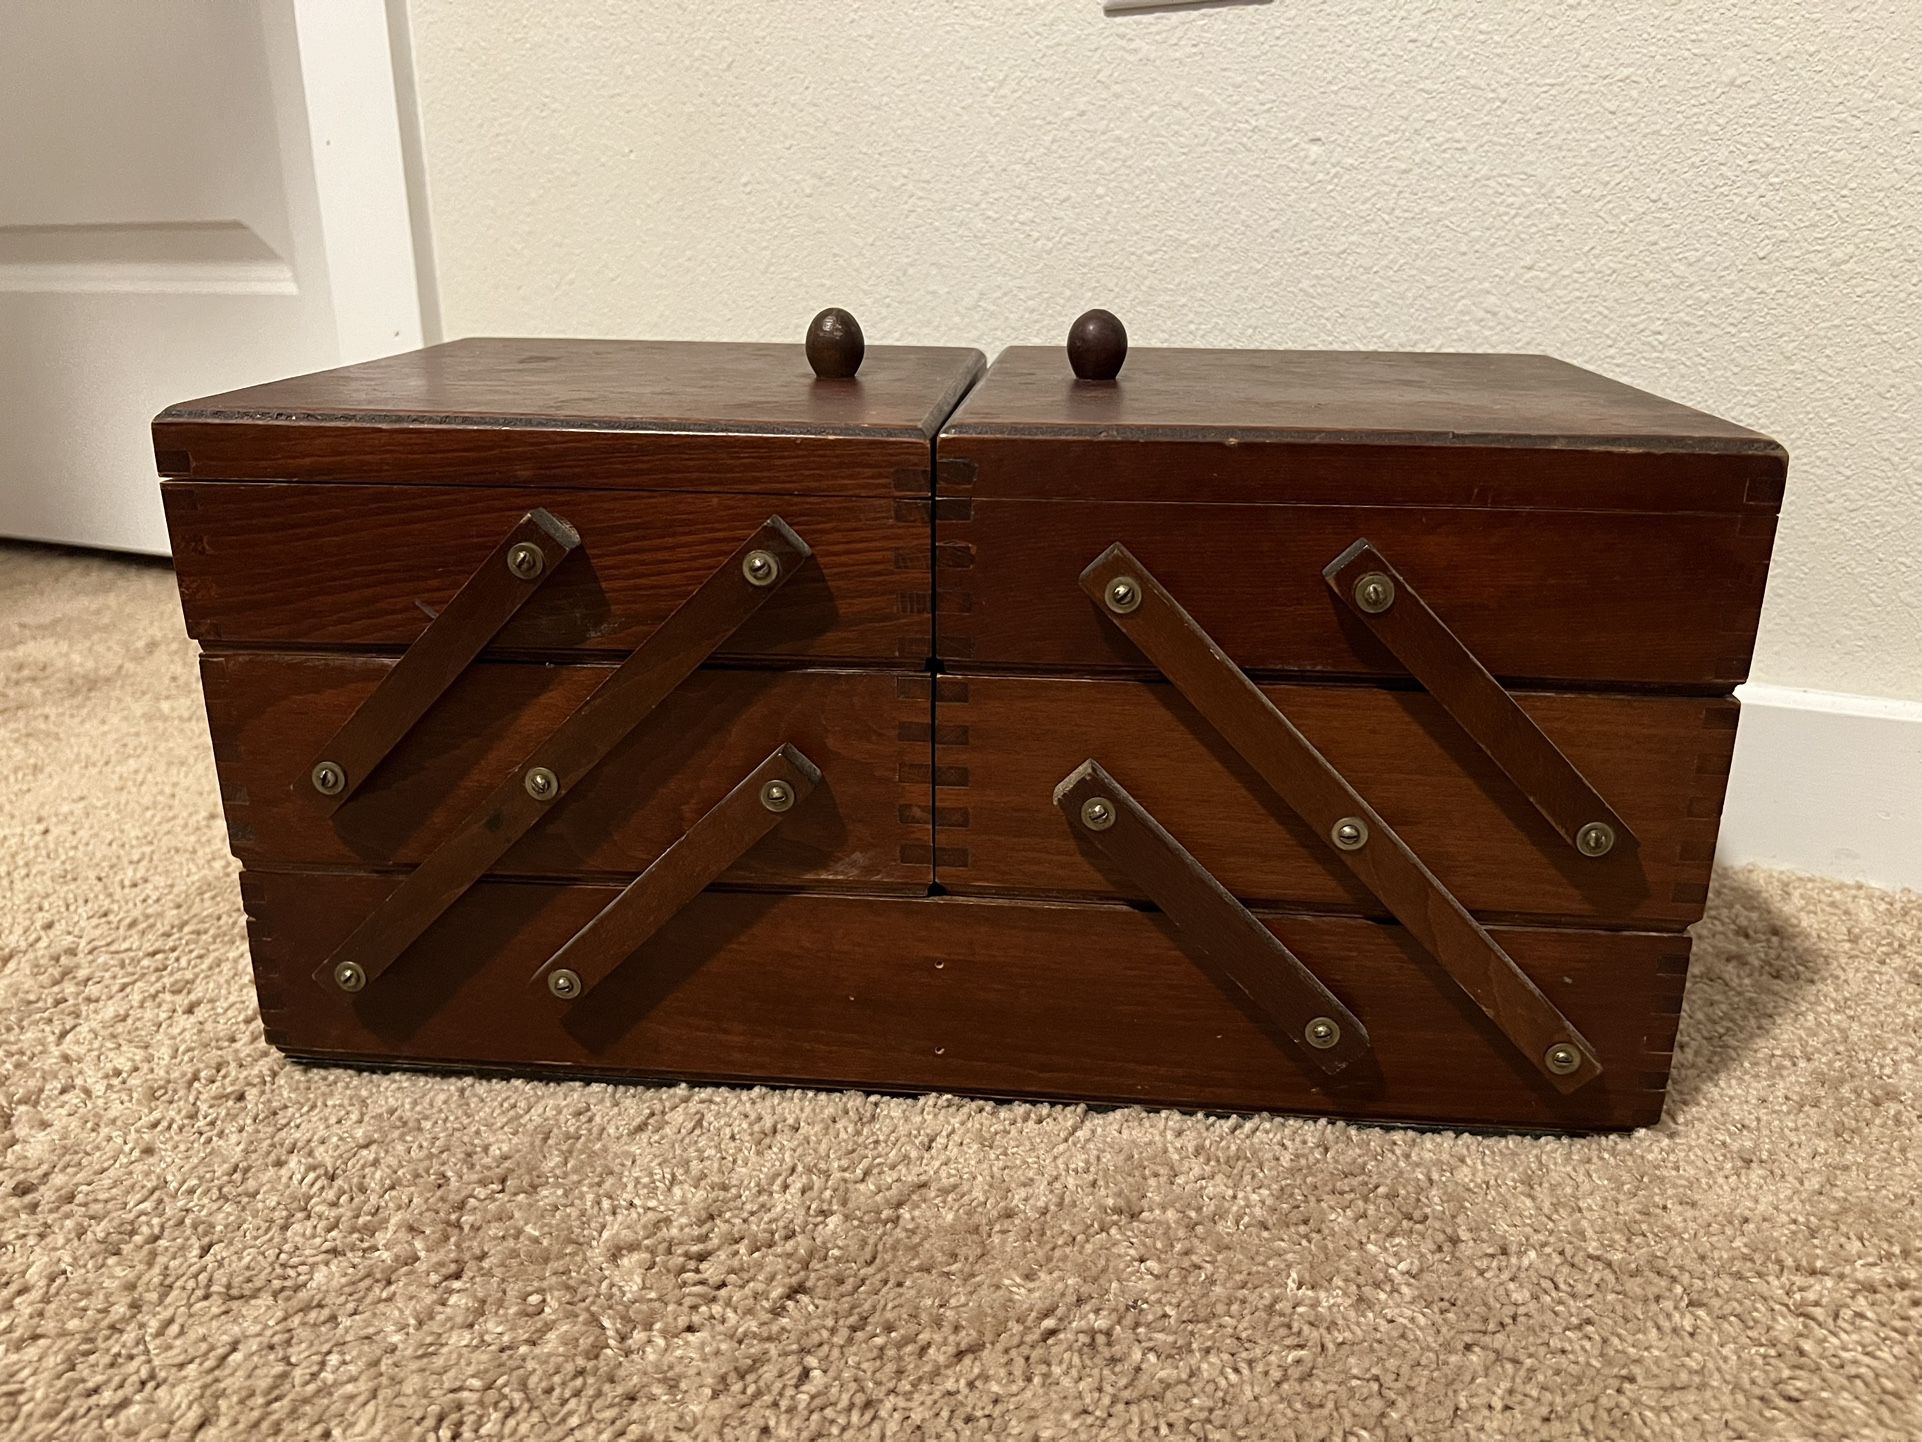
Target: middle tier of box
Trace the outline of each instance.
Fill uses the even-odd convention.
[[[1050,799],[1058,781],[1094,755],[1244,901],[1374,913],[1380,908],[1168,685],[1080,678],[929,676],[857,670],[707,668],[693,674],[606,758],[593,785],[570,793],[501,860],[501,873],[528,876],[638,873],[771,750],[792,743],[823,772],[820,792],[721,878],[729,884],[919,890],[934,879],[950,890],[1139,899],[1139,890],[1076,840]],[[1561,846],[1539,813],[1423,692],[1293,683],[1265,688],[1330,760],[1368,795],[1469,910],[1499,917],[1578,916],[1618,924],[1685,924],[1698,910],[1712,854],[1714,817],[1734,735],[1734,703],[1708,698],[1526,693],[1519,699],[1617,806],[1639,839],[1639,865],[1594,865]],[[208,654],[202,668],[237,855],[248,864],[412,866],[452,835],[492,787],[607,678],[612,663],[483,662],[466,671],[355,799],[330,819],[285,784],[290,759],[315,754],[394,664],[383,656],[247,652]]]

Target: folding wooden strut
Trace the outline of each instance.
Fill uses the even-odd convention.
[[[579,543],[578,533],[566,522],[541,508],[522,517],[328,742],[313,761],[307,778],[328,816],[355,793],[373,771]]]
[[[784,744],[752,771],[531,976],[530,985],[568,1003],[584,995],[615,970],[811,793],[822,777],[818,769],[793,746]]]
[[[1602,1068],[1591,1046],[1368,803],[1286,718],[1124,546],[1116,544],[1100,555],[1079,577],[1085,592],[1290,807],[1301,816],[1549,1082],[1566,1093],[1599,1076]]]
[[[1053,800],[1077,831],[1131,877],[1190,940],[1220,978],[1278,1024],[1306,1061],[1324,1072],[1337,1073],[1370,1051],[1365,1025],[1284,944],[1241,904],[1098,763],[1089,759],[1057,785]]]
[[[353,993],[373,982],[562,798],[580,783],[650,712],[779,589],[810,554],[808,547],[779,517],[771,517],[704,581],[458,829],[395,888],[314,973],[317,982]]]
[[[1329,587],[1380,640],[1524,794],[1558,832],[1581,855],[1596,859],[1635,839],[1625,822],[1406,580],[1366,539],[1355,542],[1323,571]]]

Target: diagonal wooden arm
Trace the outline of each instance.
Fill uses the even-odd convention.
[[[1369,1037],[1363,1024],[1321,981],[1094,760],[1088,760],[1057,785],[1053,800],[1077,832],[1135,880],[1222,977],[1279,1026],[1306,1062],[1332,1075],[1369,1053]]]
[[[1082,572],[1080,584],[1103,611],[1292,809],[1303,818],[1551,1084],[1567,1093],[1602,1072],[1592,1047],[1399,837],[1129,552],[1117,543]]]
[[[332,815],[354,792],[581,541],[572,525],[541,508],[521,518],[316,756],[306,778],[325,814]]]
[[[586,994],[643,946],[666,923],[772,829],[817,786],[822,776],[818,769],[792,745],[784,745],[753,770],[532,975],[529,985],[569,1003]]]
[[[1367,540],[1358,540],[1323,570],[1327,584],[1360,621],[1364,622],[1579,854],[1596,859],[1635,837],[1625,822],[1413,588]]]
[[[811,553],[805,543],[777,516],[763,524],[522,764],[445,843],[423,860],[314,973],[321,984],[355,993],[374,981],[609,752],[782,585]]]

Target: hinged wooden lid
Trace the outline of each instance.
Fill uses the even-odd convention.
[[[170,407],[153,424],[161,473],[194,479],[409,480],[437,484],[552,484],[877,493],[887,491],[856,458],[839,476],[823,445],[845,460],[878,448],[925,447],[985,363],[970,349],[884,346],[867,349],[854,378],[818,377],[802,344],[488,338],[463,340],[349,367],[261,385]],[[790,469],[781,459],[809,447],[810,462]]]
[[[1002,353],[941,432],[941,454],[982,464],[975,496],[1362,504],[1548,505],[1579,509],[1772,510],[1779,501],[1786,453],[1764,435],[1543,355],[1152,349],[1128,352],[1117,379],[1080,380],[1059,348],[1017,346]]]

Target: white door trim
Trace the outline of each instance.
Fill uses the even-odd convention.
[[[415,253],[414,203],[403,152],[399,80],[385,0],[282,0],[268,26],[277,103],[286,127],[289,182],[293,182],[296,158],[305,162],[308,197],[289,196],[292,204],[310,203],[324,252],[314,273],[323,276],[338,335],[339,363],[346,364],[419,347],[423,338],[420,272]]]

